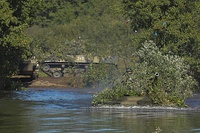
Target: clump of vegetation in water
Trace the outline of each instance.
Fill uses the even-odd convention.
[[[138,52],[133,55],[136,60],[131,66],[131,68],[133,71],[129,76],[129,78],[125,84],[123,78],[119,78],[117,82],[111,89],[107,89],[95,95],[93,102],[94,105],[100,104],[104,104],[108,101],[118,98],[125,95],[144,96],[150,100],[152,104],[156,105],[167,106],[178,106],[182,107],[185,106],[184,102],[186,98],[192,95],[192,91],[197,84],[193,77],[189,76],[189,65],[185,64],[184,59],[180,57],[175,55],[165,54],[161,53],[158,47],[152,42],[145,42],[142,47]],[[130,82],[129,79],[133,81]]]

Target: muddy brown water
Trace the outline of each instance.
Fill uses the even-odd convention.
[[[47,89],[39,88],[30,88],[26,91],[1,92],[0,97],[0,132],[3,133],[63,133],[67,132],[72,133],[79,133],[83,132],[90,133],[98,133],[102,132],[109,133],[115,132],[126,133],[124,132],[133,133],[159,133],[157,132],[166,133],[200,133],[200,95],[196,94],[193,98],[188,99],[186,102],[190,107],[186,109],[174,108],[159,108],[144,106],[146,107],[103,107],[99,108],[90,106],[93,95],[97,90],[93,89],[63,89],[45,88]]]

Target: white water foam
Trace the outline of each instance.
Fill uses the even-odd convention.
[[[185,108],[171,107],[154,106],[112,106],[104,105],[102,106],[97,106],[91,107],[91,109],[100,110],[111,110],[126,111],[132,111],[136,112],[140,111],[145,112],[180,112],[191,111],[200,112],[200,108],[198,107],[189,107]]]

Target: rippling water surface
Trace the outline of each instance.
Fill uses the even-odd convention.
[[[114,132],[143,133],[159,133],[157,132],[166,133],[200,133],[200,95],[196,95],[193,98],[186,101],[190,108],[186,109],[168,108],[159,108],[145,107],[141,108],[137,107],[124,107],[112,108],[108,107],[100,108],[91,108],[91,102],[93,94],[92,89],[49,89],[31,88],[27,91],[5,92],[0,95],[0,132],[3,133],[62,133],[67,132],[76,133],[85,132],[89,133],[98,132],[105,132],[110,133]]]

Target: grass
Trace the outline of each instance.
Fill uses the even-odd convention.
[[[40,70],[39,73],[39,77],[47,77],[49,76]]]

